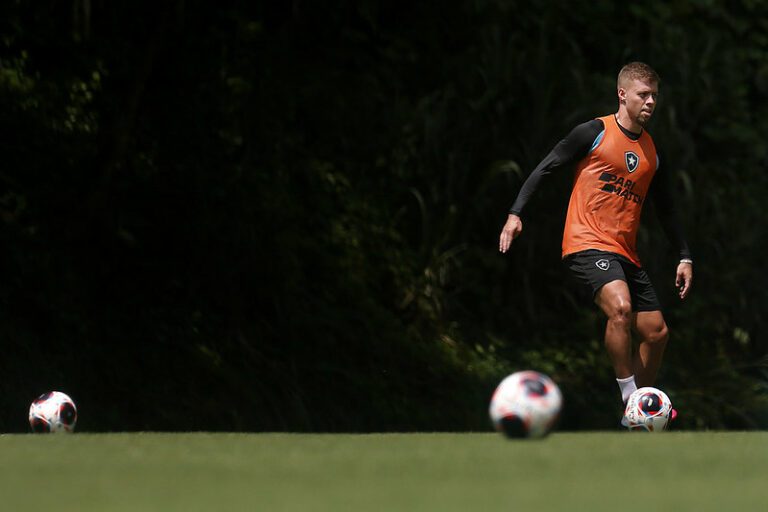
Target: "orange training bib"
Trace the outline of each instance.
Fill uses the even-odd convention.
[[[651,137],[645,130],[635,142],[622,132],[614,115],[600,117],[604,125],[604,130],[596,139],[588,155],[577,164],[565,225],[562,247],[562,256],[590,249],[598,249],[623,255],[640,267],[636,246],[636,240],[643,203],[658,165],[656,149]]]

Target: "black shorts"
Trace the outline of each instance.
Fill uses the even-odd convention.
[[[661,311],[661,305],[654,289],[646,272],[626,258],[618,254],[596,250],[586,250],[566,256],[563,261],[579,282],[591,287],[593,299],[604,284],[617,280],[621,280],[627,283],[630,293],[633,311]]]

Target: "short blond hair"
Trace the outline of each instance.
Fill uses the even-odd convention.
[[[642,62],[631,62],[622,67],[618,75],[617,84],[617,89],[622,87],[628,82],[632,80],[638,80],[646,82],[659,84],[660,80],[659,76],[653,68]]]

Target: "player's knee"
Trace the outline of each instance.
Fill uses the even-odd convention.
[[[669,331],[667,326],[665,322],[662,322],[646,333],[645,337],[648,342],[661,345],[666,344],[669,337]]]
[[[620,301],[615,303],[608,316],[608,321],[617,326],[628,329],[630,328],[632,315],[631,304],[627,301]]]

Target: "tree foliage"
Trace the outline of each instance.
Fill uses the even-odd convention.
[[[670,2],[650,8],[602,2],[559,3],[476,0],[443,5],[369,0],[325,3],[228,1],[215,6],[193,1],[109,3],[74,0],[67,2],[6,2],[0,10],[0,113],[6,133],[0,196],[0,235],[4,243],[0,285],[0,331],[4,347],[0,429],[24,430],[25,409],[36,393],[64,389],[79,401],[83,429],[334,430],[488,429],[485,407],[493,387],[508,371],[537,368],[554,376],[566,395],[563,428],[613,428],[618,416],[617,392],[601,342],[602,319],[559,264],[559,243],[570,180],[567,170],[549,179],[529,207],[525,233],[506,257],[496,252],[498,234],[515,193],[530,170],[575,123],[613,111],[616,70],[629,60],[649,61],[662,75],[662,98],[651,131],[676,174],[676,198],[696,259],[694,294],[682,305],[673,296],[675,255],[648,209],[640,236],[641,256],[664,301],[672,336],[659,383],[685,413],[680,424],[690,428],[758,428],[768,423],[766,321],[768,298],[760,271],[766,229],[762,206],[767,158],[768,4],[752,1]]]

